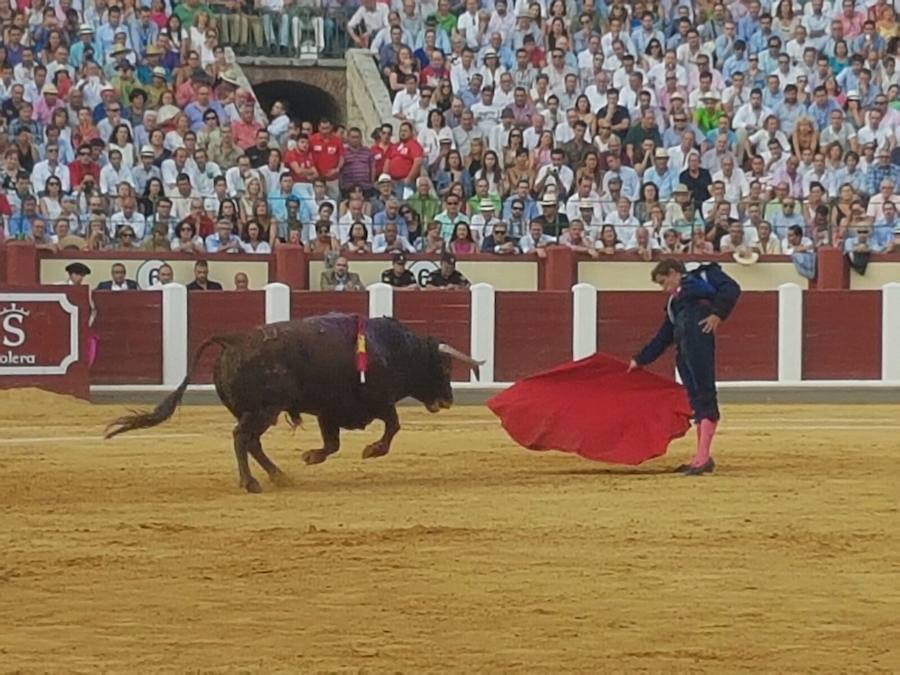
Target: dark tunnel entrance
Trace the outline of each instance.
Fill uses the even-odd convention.
[[[289,117],[293,120],[318,122],[321,118],[326,117],[338,123],[343,123],[341,107],[332,95],[321,88],[298,81],[286,80],[272,80],[253,85],[254,91],[263,109],[268,113],[274,101],[281,100],[287,105]]]

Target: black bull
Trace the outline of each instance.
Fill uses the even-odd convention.
[[[259,437],[285,412],[291,426],[299,424],[301,412],[316,415],[323,439],[323,448],[305,451],[302,456],[306,464],[321,463],[340,448],[340,429],[362,429],[378,418],[386,424],[382,438],[364,448],[363,458],[379,457],[388,453],[392,439],[400,429],[395,403],[408,396],[418,400],[431,412],[450,407],[454,399],[449,379],[454,358],[471,366],[477,377],[479,362],[430,337],[419,337],[394,319],[373,319],[365,322],[368,363],[365,383],[361,383],[357,367],[358,318],[350,315],[332,314],[267,325],[244,333],[209,338],[196,351],[191,371],[206,348],[214,344],[223,347],[214,367],[214,383],[219,398],[237,420],[233,435],[241,487],[250,492],[260,492],[260,485],[250,472],[248,455],[252,456],[276,484],[289,482],[285,474],[264,454]],[[181,401],[188,384],[190,371],[184,381],[151,412],[136,413],[115,420],[106,430],[106,438],[136,429],[155,427],[170,418]]]

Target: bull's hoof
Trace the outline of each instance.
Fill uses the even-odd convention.
[[[302,453],[301,457],[305,464],[310,465],[318,464],[324,462],[327,458],[329,453],[326,452],[322,449],[317,449],[313,450],[309,450]]]
[[[363,459],[366,459],[380,457],[388,454],[389,448],[386,444],[379,442],[375,442],[365,447],[362,454]]]
[[[249,493],[261,493],[262,491],[261,485],[259,483],[256,479],[251,477],[250,479],[245,482],[242,486]]]
[[[280,471],[271,475],[270,478],[273,484],[274,484],[278,487],[293,487],[295,484],[293,480],[286,474]]]

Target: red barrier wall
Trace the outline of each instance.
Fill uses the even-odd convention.
[[[94,328],[99,340],[96,360],[91,370],[91,383],[96,384],[161,384],[162,377],[162,294],[158,292],[127,292],[97,291],[92,295],[98,312]]]
[[[203,292],[188,292],[188,364],[190,368],[196,350],[203,341],[215,334],[238,332],[265,324],[265,293],[261,291],[233,292],[225,291],[215,291]],[[190,378],[192,383],[212,383],[212,367],[219,353],[218,349],[211,348],[203,356]]]
[[[363,292],[332,292],[299,291],[291,293],[291,318],[295,319],[333,312],[368,315],[368,294]]]
[[[511,382],[544,369],[570,361],[572,353],[572,293],[568,291],[545,291],[541,292],[498,292],[495,296],[495,382]]]
[[[633,291],[609,292],[598,294],[597,330],[598,350],[627,362],[657,331],[663,320],[666,297],[663,293]],[[650,371],[671,379],[675,371],[673,351],[669,351],[648,367]]]
[[[833,290],[804,294],[803,321],[803,356],[802,373],[803,379],[817,380],[832,379],[881,379],[881,353],[882,339],[881,324],[882,300],[880,291],[855,291]]]
[[[775,381],[778,375],[778,292],[744,292],[731,316],[718,329],[716,345],[717,353],[717,378],[723,381]]]
[[[394,317],[402,322],[417,334],[428,335],[445,342],[465,353],[470,352],[470,294],[466,291],[410,291],[395,293],[393,301]],[[453,381],[469,381],[470,377],[468,368],[455,362],[453,372]]]

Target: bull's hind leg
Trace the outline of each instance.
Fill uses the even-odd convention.
[[[377,441],[365,447],[362,455],[363,459],[378,457],[388,454],[393,437],[397,434],[400,429],[399,421],[395,406],[391,405],[379,411],[376,417],[384,421],[385,426],[383,436]]]
[[[319,415],[318,420],[319,425],[323,438],[323,448],[305,451],[301,456],[304,462],[308,465],[316,464],[324,462],[330,454],[337,452],[340,446],[340,427],[327,418],[323,415]]]
[[[257,493],[262,491],[261,487],[250,471],[248,455],[253,444],[259,442],[259,432],[254,427],[254,420],[252,416],[243,415],[233,429],[234,447],[239,473],[239,485],[248,492]]]

